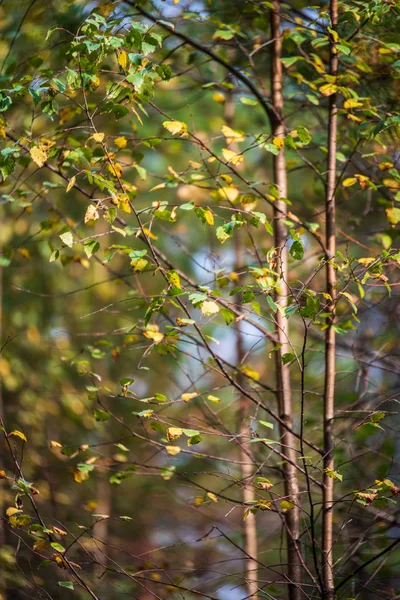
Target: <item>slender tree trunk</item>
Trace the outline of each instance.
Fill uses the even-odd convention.
[[[243,463],[241,467],[242,491],[242,503],[248,503],[256,500],[253,485],[254,469],[251,463],[252,453],[249,447],[244,450],[244,443],[249,434],[249,415],[252,403],[242,395],[239,400],[238,423],[241,444],[240,459]],[[249,512],[243,526],[244,542],[244,548],[247,555],[245,566],[247,593],[251,600],[258,600],[258,565],[257,558],[258,552],[256,515]],[[235,326],[236,346],[236,362],[238,366],[242,364],[245,356],[245,352],[240,322],[236,322]],[[235,269],[239,269],[243,264],[243,246],[242,233],[239,228],[235,233]],[[227,125],[233,127],[234,112],[235,108],[233,95],[228,92],[225,108],[225,118]],[[247,384],[239,373],[238,382],[241,387]],[[237,305],[241,303],[241,295],[237,293],[235,301]]]
[[[289,586],[289,600],[301,600],[301,568],[299,538],[300,528],[299,509],[299,491],[297,473],[295,466],[297,458],[295,449],[296,443],[295,437],[284,428],[280,426],[280,438],[282,445],[282,451],[292,463],[287,462],[283,465],[285,481],[285,494],[287,498],[295,503],[295,507],[285,514],[287,547]],[[281,53],[282,47],[280,9],[279,2],[275,0],[274,9],[271,13],[271,36],[273,40],[272,46],[271,67],[272,101],[274,114],[272,118],[272,135],[284,140],[285,134],[283,114],[282,73]],[[288,322],[286,317],[278,310],[276,314],[276,336],[281,347],[275,352],[278,396],[278,408],[280,417],[291,429],[293,426],[293,415],[289,366],[282,363],[282,355],[289,351],[288,346]],[[287,233],[283,213],[287,213],[287,204],[278,199],[274,213],[274,234],[277,257],[276,269],[280,276],[280,288],[276,293],[276,301],[282,308],[286,308],[288,300],[289,290],[287,282],[288,274]],[[274,158],[274,181],[279,191],[279,198],[287,198],[287,177],[284,146]]]
[[[109,474],[106,469],[103,473],[101,469],[96,473],[96,513],[111,516],[112,510],[112,492],[111,485],[108,480]],[[95,571],[98,576],[102,575],[107,565],[107,552],[109,552],[107,545],[110,533],[110,520],[106,518],[98,522],[94,528],[94,535],[99,540],[98,547],[94,553],[97,563]],[[109,366],[105,357],[97,366],[97,373],[102,377],[102,385],[107,385],[109,376]],[[93,283],[96,283],[104,277],[104,268],[102,264],[94,262],[92,266],[93,272]],[[102,462],[106,467],[110,459],[110,446],[106,445],[101,448],[103,456]],[[99,295],[102,290],[101,286],[98,288],[94,288],[93,303],[101,305],[103,300]],[[95,228],[95,234],[104,234],[106,230],[104,222],[98,221]],[[105,435],[107,428],[102,428],[102,434]],[[105,244],[107,244],[108,236],[104,236]]]
[[[257,556],[258,552],[257,541],[257,533],[256,514],[249,512],[244,523],[244,548],[247,555],[245,570],[246,572],[247,592],[251,600],[258,600],[258,567]],[[247,504],[255,500],[253,483],[254,475],[254,468],[251,462],[251,451],[246,448],[240,450],[242,489],[242,501]],[[242,396],[239,400],[239,410],[238,414],[241,445],[243,445],[249,434],[249,400]],[[236,324],[236,345],[237,353],[236,364],[241,365],[244,355],[243,339],[240,322]],[[241,386],[246,385],[239,373],[238,382]]]
[[[322,543],[324,598],[328,600],[334,598],[334,583],[332,563],[333,527],[333,479],[327,475],[329,470],[334,468],[334,461],[333,452],[334,446],[333,429],[334,407],[335,373],[335,332],[334,328],[336,285],[336,274],[333,263],[336,251],[335,214],[336,160],[337,128],[337,104],[336,93],[329,97],[328,145],[326,199],[326,250],[327,254],[326,273],[326,291],[330,297],[328,310],[332,314],[328,317],[325,341],[325,374],[324,397],[324,467],[323,490],[323,518]],[[336,77],[338,69],[338,61],[334,37],[331,33],[330,46],[330,74]],[[330,0],[330,13],[332,30],[336,30],[337,24],[337,0]]]
[[[3,268],[0,266],[0,348],[2,347],[3,341],[2,327],[3,323]],[[5,573],[0,574],[0,598],[6,600],[7,596],[7,587]],[[6,526],[4,518],[0,519],[0,548],[3,548],[6,543]],[[2,383],[0,375],[0,417],[4,420],[4,407]],[[5,453],[3,449],[3,435],[0,444],[0,468],[5,470]],[[0,513],[2,517],[5,513],[3,494],[4,486],[4,481],[0,490]]]

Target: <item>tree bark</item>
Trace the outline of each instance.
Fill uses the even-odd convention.
[[[289,600],[301,600],[301,568],[299,538],[300,533],[299,504],[299,492],[297,472],[295,466],[297,458],[295,437],[280,425],[280,440],[282,444],[282,451],[291,463],[286,461],[283,466],[285,482],[285,496],[296,505],[285,514],[287,548],[289,587]],[[274,9],[271,13],[271,36],[272,40],[271,73],[273,115],[271,119],[272,135],[284,141],[285,129],[283,117],[282,70],[281,56],[282,46],[280,9],[279,1],[274,0]],[[282,355],[289,351],[288,338],[288,322],[286,316],[278,310],[276,314],[276,336],[280,345],[275,353],[278,396],[278,408],[280,417],[291,429],[293,426],[293,412],[289,366],[282,363]],[[288,280],[287,230],[284,221],[284,216],[287,212],[287,204],[280,199],[276,201],[274,213],[274,240],[276,251],[276,270],[280,276],[279,288],[276,293],[275,300],[284,310],[287,306],[289,293]],[[279,198],[287,197],[287,176],[284,145],[274,159],[273,164],[274,180],[279,192]]]
[[[251,401],[242,395],[239,399],[238,426],[240,438],[240,459],[242,463],[241,467],[242,499],[243,503],[252,506],[248,504],[256,499],[253,485],[254,469],[251,463],[252,453],[250,447],[244,448],[245,440],[249,435],[249,423],[248,419],[251,408]],[[257,533],[256,515],[249,512],[243,526],[244,548],[247,555],[245,562],[246,585],[248,597],[252,600],[258,600],[258,565],[257,558],[258,554]],[[235,322],[236,350],[236,365],[242,365],[245,355],[243,340],[243,335],[240,322]],[[243,266],[243,241],[240,228],[235,233],[234,243],[235,247],[235,270]],[[235,109],[233,93],[228,93],[225,108],[225,118],[227,125],[233,127],[233,122]],[[241,387],[247,385],[239,371],[238,382]],[[235,300],[237,305],[241,305],[241,294],[237,294]]]
[[[323,499],[322,552],[323,561],[322,570],[324,588],[323,592],[325,600],[331,600],[335,597],[334,586],[332,548],[333,544],[333,488],[334,480],[328,476],[329,470],[334,469],[334,458],[333,454],[334,446],[333,428],[334,408],[335,374],[335,336],[334,321],[335,317],[336,275],[334,264],[336,249],[335,214],[336,162],[337,128],[337,101],[336,94],[329,96],[328,139],[327,175],[325,212],[326,218],[326,291],[330,298],[328,308],[330,315],[327,319],[327,326],[325,338],[325,371],[324,394],[324,456]],[[338,60],[334,35],[330,34],[330,74],[336,78],[338,70]],[[337,0],[330,0],[330,14],[332,30],[336,31],[337,23]]]

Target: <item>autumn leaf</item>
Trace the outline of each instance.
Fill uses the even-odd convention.
[[[184,122],[178,121],[164,121],[163,123],[163,127],[167,129],[172,135],[180,134],[182,138],[183,137],[186,136],[188,132],[187,126]]]
[[[45,162],[47,161],[48,155],[46,151],[40,146],[33,146],[30,151],[30,155],[32,159],[40,168],[44,166]]]
[[[233,130],[233,129],[226,125],[223,125],[221,130],[223,134],[226,138],[228,144],[232,143],[233,142],[241,142],[245,140],[245,137],[243,133],[238,131]]]
[[[243,155],[238,154],[235,152],[226,148],[225,147],[222,151],[223,156],[227,163],[231,163],[235,166],[241,163],[244,159]]]
[[[167,437],[169,441],[172,441],[178,439],[182,436],[183,432],[184,431],[180,428],[174,427],[169,427],[167,430]]]
[[[202,303],[201,307],[201,311],[204,316],[211,316],[217,314],[220,310],[219,306],[218,305],[215,301],[209,301],[207,300]]]
[[[181,448],[179,446],[173,445],[168,445],[166,446],[165,446],[167,453],[172,456],[175,456],[181,452]]]
[[[94,205],[89,205],[87,209],[85,214],[84,221],[85,224],[89,222],[90,221],[94,221],[98,219],[99,219],[99,214],[96,206]]]
[[[198,394],[197,392],[194,392],[190,393],[186,393],[182,394],[181,398],[184,402],[188,402],[192,399],[198,396]]]
[[[27,442],[27,438],[26,438],[25,434],[18,430],[14,430],[7,435],[9,436],[14,436],[18,437],[24,441],[25,442]]]

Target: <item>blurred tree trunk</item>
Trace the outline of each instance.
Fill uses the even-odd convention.
[[[299,600],[301,596],[301,568],[299,542],[300,532],[299,489],[297,472],[295,466],[297,458],[296,449],[296,438],[280,425],[280,438],[283,452],[290,462],[284,462],[285,497],[296,505],[284,515],[286,527],[288,574],[290,580],[289,589],[290,600]],[[284,146],[285,130],[283,119],[282,66],[281,58],[282,46],[280,7],[279,2],[274,0],[274,8],[271,12],[271,36],[272,40],[271,71],[271,79],[273,114],[272,119],[272,137],[282,139],[282,147],[273,160],[273,168],[274,182],[278,190],[279,198],[287,198],[287,175]],[[277,310],[275,317],[276,321],[276,336],[280,345],[275,353],[278,402],[279,415],[289,428],[293,428],[293,411],[289,365],[283,364],[282,356],[290,350],[289,343],[288,320],[283,311]],[[276,252],[276,269],[280,277],[275,299],[282,309],[286,308],[290,291],[288,284],[288,264],[287,231],[284,219],[287,212],[287,205],[282,199],[275,202],[274,217],[274,237]]]

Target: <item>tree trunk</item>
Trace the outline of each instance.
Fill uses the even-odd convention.
[[[325,373],[324,396],[324,467],[323,490],[323,519],[322,544],[324,597],[328,600],[334,598],[334,582],[332,565],[333,523],[333,488],[334,480],[328,476],[329,470],[334,469],[334,461],[333,452],[334,446],[333,429],[334,407],[335,373],[335,331],[333,326],[335,317],[336,275],[333,263],[336,251],[335,214],[337,120],[336,94],[332,94],[329,98],[328,145],[326,199],[326,278],[326,291],[330,298],[328,308],[330,315],[327,320],[327,326],[325,340]],[[334,37],[331,33],[330,42],[330,74],[335,77],[338,70],[338,61]],[[334,31],[337,26],[337,0],[331,0],[330,7],[331,26]]]
[[[285,514],[289,584],[289,600],[301,600],[301,567],[299,543],[299,493],[297,473],[295,466],[297,458],[295,437],[280,425],[280,440],[282,444],[281,450],[291,462],[285,462],[283,467],[285,482],[285,496],[296,505]],[[279,1],[274,1],[274,9],[271,13],[271,39],[272,37],[271,76],[273,113],[272,120],[272,135],[284,141],[285,129],[283,118],[282,71],[281,55],[282,47],[280,10]],[[279,416],[291,429],[293,426],[293,415],[289,366],[282,363],[282,355],[289,351],[288,340],[288,322],[286,316],[278,310],[276,314],[276,336],[280,346],[275,353],[276,363],[277,392]],[[287,283],[288,271],[287,233],[283,215],[287,213],[287,204],[281,200],[277,200],[275,204],[274,217],[274,240],[276,251],[276,270],[280,276],[280,281],[275,300],[284,310],[288,302],[289,288]],[[273,167],[274,175],[274,182],[277,186],[280,198],[287,198],[287,178],[284,145],[274,159]]]
[[[242,501],[249,506],[255,499],[253,483],[254,473],[254,468],[251,463],[252,453],[249,446],[244,449],[245,440],[249,435],[249,415],[252,402],[242,395],[239,400],[238,423],[240,438],[240,459],[243,464],[241,465]],[[247,593],[251,600],[258,600],[258,566],[257,557],[258,553],[256,515],[249,512],[243,526],[244,548],[247,555],[245,566]],[[236,350],[236,362],[238,366],[242,365],[245,356],[245,352],[240,322],[235,322]],[[239,228],[235,233],[235,270],[243,266],[243,246],[242,233]],[[228,126],[233,127],[233,121],[235,105],[233,95],[228,92],[225,108],[225,119]],[[239,371],[238,376],[238,382],[241,387],[247,385]],[[241,302],[241,294],[237,294],[235,300],[238,306]]]

